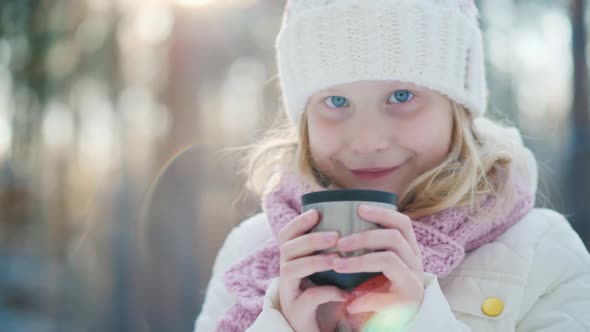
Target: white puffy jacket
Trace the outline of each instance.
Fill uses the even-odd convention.
[[[535,209],[494,241],[468,253],[461,265],[445,278],[440,279],[429,273],[425,273],[425,294],[422,306],[405,331],[499,331],[503,332],[514,331],[572,332],[590,331],[590,255],[577,234],[563,216],[551,210]],[[195,331],[202,332],[214,331],[216,323],[236,300],[225,289],[222,278],[223,272],[272,236],[263,214],[258,214],[241,223],[227,237],[217,257],[202,309],[196,321]],[[294,331],[280,312],[277,277],[270,285],[265,297],[263,310],[248,332],[289,332]],[[498,316],[487,316],[481,305],[490,298],[500,299],[504,308]]]

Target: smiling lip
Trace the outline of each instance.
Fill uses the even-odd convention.
[[[386,176],[389,175],[399,168],[399,166],[395,166],[397,167],[381,168],[373,168],[361,169],[351,170],[352,173],[358,178],[363,180],[367,180],[378,179]]]

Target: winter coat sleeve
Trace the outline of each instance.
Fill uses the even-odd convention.
[[[285,332],[293,332],[293,330],[285,317],[282,315],[280,306],[278,286],[279,279],[277,276],[271,283],[265,295],[262,311],[254,323],[250,327],[246,332],[264,332],[268,331]]]
[[[544,210],[545,218],[549,219],[551,225],[536,244],[524,294],[518,321],[514,329],[517,332],[556,332],[571,331],[575,332],[590,331],[590,256],[579,236],[563,216],[551,210]],[[437,283],[434,280],[425,295],[421,308],[407,328],[409,332],[427,331],[431,330],[442,331],[478,331],[474,327],[470,327],[455,318]]]
[[[544,210],[545,218],[549,219],[551,225],[536,244],[531,265],[526,283],[519,319],[514,329],[517,332],[556,332],[571,331],[575,332],[590,331],[590,256],[579,236],[563,216],[551,210]],[[440,331],[470,331],[475,327],[470,327],[455,318],[435,280],[429,288],[419,312],[408,326],[407,331],[412,332],[435,330]]]
[[[553,211],[546,210],[550,218],[556,220],[538,243],[530,272],[524,297],[529,301],[523,304],[522,317],[516,328],[517,332],[535,332],[590,331],[590,255],[580,238],[563,216]]]
[[[195,324],[195,332],[211,332],[215,331],[217,323],[235,302],[235,297],[228,292],[224,284],[223,273],[245,255],[253,251],[256,246],[264,242],[267,237],[270,236],[270,230],[267,228],[264,217],[260,213],[244,221],[238,226],[233,229],[226,238],[216,257],[213,267],[212,275],[207,288],[203,304],[200,313],[197,317]]]

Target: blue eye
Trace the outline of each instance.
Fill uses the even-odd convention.
[[[413,93],[407,90],[396,90],[392,95],[393,98],[390,97],[389,101],[393,103],[404,103],[410,100],[414,97]]]
[[[337,108],[346,107],[348,106],[348,102],[346,98],[345,97],[337,96],[330,96],[332,97],[327,97],[325,100],[325,102],[329,103],[327,105],[332,108]]]

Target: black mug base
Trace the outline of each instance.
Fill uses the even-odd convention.
[[[368,280],[381,274],[377,272],[371,273],[361,272],[363,273],[339,273],[332,270],[324,271],[312,274],[308,277],[315,285],[319,286],[332,285],[344,290],[351,291],[364,282]]]

